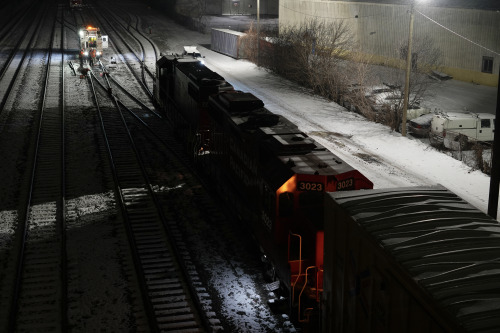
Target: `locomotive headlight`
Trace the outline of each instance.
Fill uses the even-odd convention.
[[[84,34],[83,30],[80,30],[79,33],[80,37],[83,37],[84,35]]]
[[[88,56],[88,51],[84,51],[84,56]]]

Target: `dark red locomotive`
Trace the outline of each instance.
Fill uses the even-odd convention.
[[[310,138],[284,117],[276,115],[264,108],[262,101],[249,93],[234,91],[212,95],[209,100],[209,111],[212,121],[210,147],[205,168],[218,187],[221,193],[242,218],[248,221],[276,273],[290,291],[292,304],[297,308],[297,319],[308,321],[308,316],[316,307],[323,289],[323,193],[344,190],[370,189],[374,186],[366,177]]]
[[[290,121],[267,110],[263,102],[252,94],[234,90],[223,78],[194,59],[168,55],[157,62],[157,81],[155,85],[155,96],[158,103],[173,122],[175,130],[192,156],[236,214],[250,226],[269,261],[273,279],[280,279],[290,292],[290,300],[298,320],[307,322],[312,314],[319,314],[317,310],[323,288],[323,192],[346,190],[371,189],[374,185],[366,177],[302,132]]]

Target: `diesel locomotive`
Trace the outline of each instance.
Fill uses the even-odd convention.
[[[196,59],[174,55],[169,55],[161,58],[157,63],[154,91],[155,100],[172,123],[177,135],[196,165],[200,167],[236,214],[250,226],[268,261],[270,279],[281,279],[285,289],[290,291],[290,297],[298,319],[305,321],[318,314],[318,307],[323,287],[323,192],[333,191],[370,189],[374,186],[369,179],[301,131],[290,121],[267,110],[261,100],[250,93],[235,90],[224,78],[209,69]]]
[[[500,225],[443,187],[433,187],[373,190],[373,183],[357,170],[309,137],[285,117],[271,113],[259,98],[250,93],[237,90],[220,75],[212,71],[197,59],[170,54],[157,61],[154,88],[155,102],[169,120],[193,162],[207,177],[232,209],[251,230],[261,247],[267,266],[268,277],[287,292],[292,318],[301,324],[303,332],[495,332],[500,331],[500,239]]]

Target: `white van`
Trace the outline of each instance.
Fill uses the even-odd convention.
[[[444,113],[435,114],[431,122],[431,134],[442,137],[446,147],[451,148],[451,142],[455,141],[459,134],[465,135],[471,141],[493,141],[494,137],[494,129],[495,115],[487,113],[473,113],[469,112],[465,113],[461,112],[450,112]]]

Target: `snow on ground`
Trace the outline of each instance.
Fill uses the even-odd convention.
[[[294,84],[279,77],[245,60],[237,60],[203,48],[199,49],[206,57],[205,61],[208,67],[222,75],[238,89],[250,92],[262,99],[270,111],[285,116],[297,124],[299,128],[354,167],[358,169],[373,182],[375,188],[442,184],[484,212],[487,211],[490,180],[489,176],[475,170],[427,145],[421,141],[403,137],[385,126],[368,121],[361,116],[347,111],[337,104],[311,95],[308,90],[299,88]]]
[[[490,181],[490,177],[440,152],[421,141],[403,137],[398,133],[392,132],[388,127],[368,121],[361,116],[347,111],[336,103],[314,96],[308,91],[245,60],[237,60],[210,50],[210,35],[197,33],[187,30],[180,34],[174,45],[199,43],[198,49],[206,57],[205,62],[208,67],[220,74],[237,89],[253,93],[264,101],[267,108],[274,113],[285,116],[297,124],[299,128],[367,176],[374,184],[375,188],[442,184],[484,212],[487,212]],[[461,105],[470,110],[476,105],[484,111],[493,111],[496,98],[496,88],[480,86],[464,82],[449,81],[440,86],[428,104],[442,110],[456,109]],[[235,18],[213,17],[209,21],[212,26],[222,26]],[[252,20],[247,17],[241,20]],[[452,99],[453,104],[447,104]]]
[[[262,99],[269,110],[286,117],[297,124],[299,128],[372,180],[375,188],[389,188],[394,187],[442,184],[482,211],[487,212],[490,181],[490,177],[440,152],[419,140],[404,137],[385,126],[368,121],[361,116],[347,111],[336,103],[314,96],[307,90],[245,60],[238,60],[210,50],[211,35],[199,33],[177,25],[168,20],[159,21],[157,12],[142,18],[167,33],[150,35],[164,53],[174,52],[181,53],[184,45],[197,45],[199,50],[205,57],[205,64],[221,75],[237,89],[252,93]],[[489,112],[495,113],[496,88],[451,80],[443,82],[425,104],[432,109],[448,110],[467,109],[472,111]],[[205,17],[201,20],[208,26],[229,28],[239,22],[237,26],[248,25],[256,18],[244,16],[232,17]],[[275,25],[276,19],[263,19],[260,24]]]

